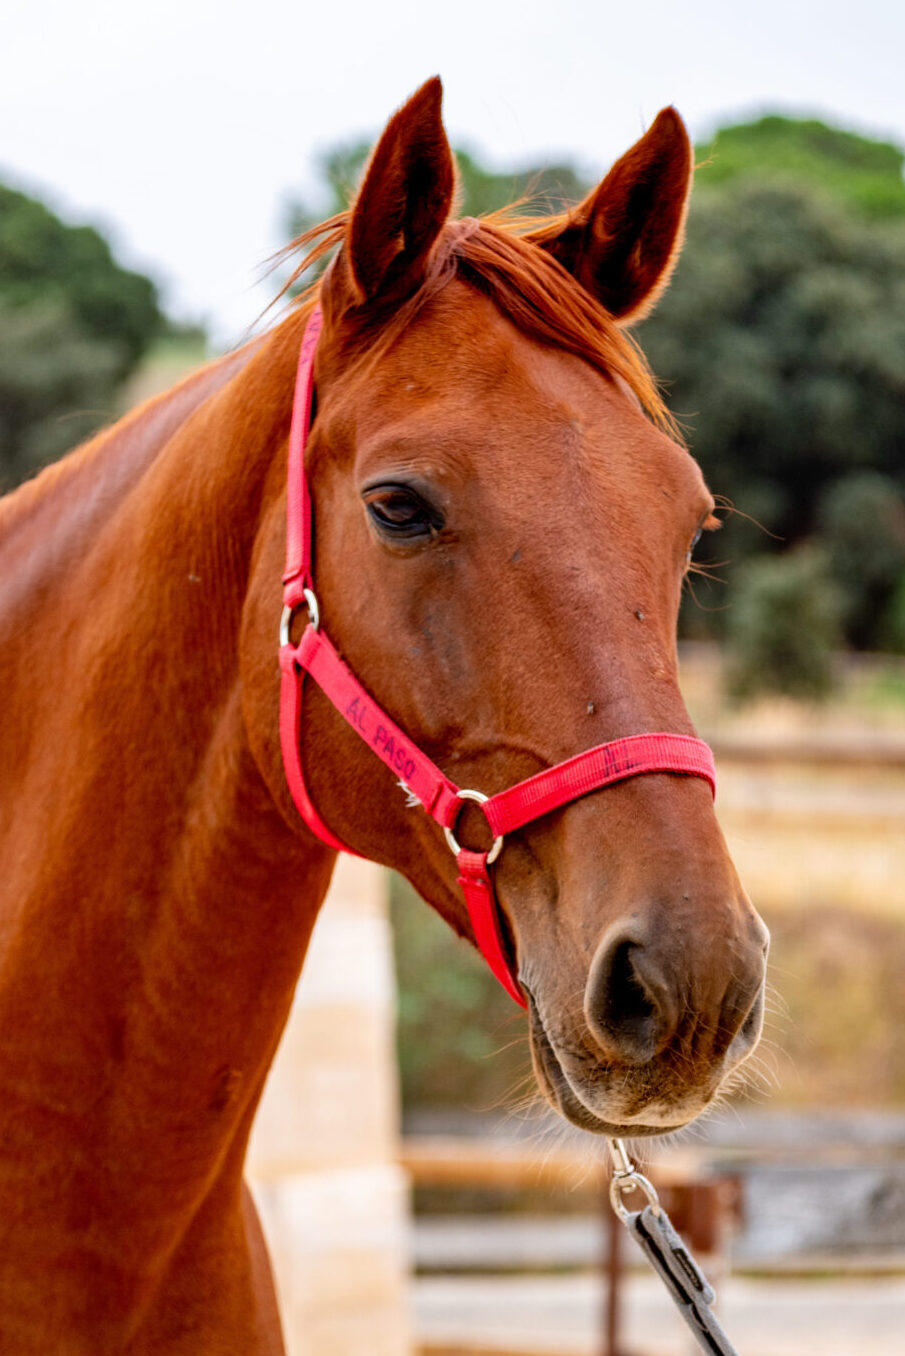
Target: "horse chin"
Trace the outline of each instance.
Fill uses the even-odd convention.
[[[531,1022],[531,1047],[536,1076],[542,1092],[553,1109],[578,1128],[599,1135],[613,1137],[647,1138],[672,1134],[688,1124],[703,1110],[710,1098],[703,1099],[701,1104],[684,1115],[673,1112],[663,1113],[650,1107],[636,1116],[610,1120],[586,1104],[569,1080],[557,1055],[533,1000],[529,999]]]

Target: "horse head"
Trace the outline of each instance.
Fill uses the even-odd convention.
[[[713,524],[713,501],[696,463],[674,437],[645,363],[621,327],[644,316],[666,284],[681,242],[692,164],[689,140],[676,111],[667,108],[585,201],[564,216],[522,224],[452,220],[456,170],[440,116],[440,84],[431,80],[387,124],[341,232],[341,247],[318,289],[324,321],[314,368],[316,412],[306,452],[316,543],[314,566],[322,623],[350,669],[397,725],[457,784],[491,795],[592,746],[653,730],[693,735],[677,682],[676,623],[684,576],[697,533]],[[610,1134],[656,1134],[680,1126],[699,1113],[759,1040],[767,933],[739,883],[702,778],[661,773],[633,778],[570,802],[507,836],[493,871],[504,942],[526,997],[538,1083],[557,1110],[583,1128]],[[299,736],[308,790],[321,821],[356,852],[400,870],[457,931],[471,935],[453,859],[439,825],[411,806],[398,782],[310,682]],[[273,654],[286,500],[277,487],[261,533],[246,611],[246,720],[257,761],[288,822],[305,837],[280,761]],[[455,824],[458,840],[477,849],[490,846],[481,809],[466,802]]]

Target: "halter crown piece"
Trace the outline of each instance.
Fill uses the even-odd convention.
[[[322,323],[321,309],[316,306],[307,323],[300,351],[289,444],[287,550],[279,656],[281,672],[280,735],[285,774],[295,804],[307,827],[332,849],[352,851],[337,839],[318,814],[305,786],[300,743],[304,676],[308,673],[352,728],[392,772],[398,783],[442,826],[456,859],[474,939],[494,974],[515,1001],[527,1007],[503,934],[489,868],[502,851],[504,837],[565,804],[612,784],[643,774],[667,772],[702,777],[715,793],[715,765],[710,747],[698,738],[672,733],[638,734],[599,745],[539,773],[491,797],[457,787],[382,710],[342,660],[322,628],[312,574],[312,503],[305,468],[305,448],[311,421],[314,358]],[[459,847],[453,831],[465,800],[479,802],[495,840],[487,852]],[[294,612],[306,606],[309,621],[298,644],[291,643],[290,628]]]

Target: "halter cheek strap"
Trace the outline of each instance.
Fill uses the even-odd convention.
[[[670,733],[639,734],[595,746],[492,797],[456,786],[386,714],[347,667],[322,629],[312,575],[312,507],[304,460],[312,409],[314,357],[322,322],[320,308],[314,308],[301,345],[289,445],[287,552],[279,651],[281,674],[280,738],[287,783],[298,811],[309,828],[331,848],[351,852],[323,822],[307,791],[301,760],[301,720],[304,677],[308,673],[351,727],[392,772],[403,791],[441,825],[453,851],[475,941],[496,977],[517,1003],[527,1006],[504,937],[489,868],[502,851],[504,836],[581,797],[618,782],[647,773],[676,773],[704,778],[715,793],[715,769],[711,748],[698,738]],[[465,800],[479,802],[495,840],[486,853],[460,847],[453,833]],[[292,643],[290,631],[293,614],[303,606],[308,610],[308,623],[297,645]]]

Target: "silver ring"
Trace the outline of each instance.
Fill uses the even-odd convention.
[[[283,605],[280,623],[279,642],[281,647],[291,644],[290,635],[291,622],[298,604],[293,606]],[[309,623],[315,632],[319,631],[320,621],[319,606],[315,593],[310,589],[306,587],[303,591],[303,596],[309,615]]]
[[[309,616],[309,623],[315,632],[319,631],[320,623],[319,603],[312,589],[306,588],[303,591],[303,596],[307,605]]]
[[[465,789],[457,791],[457,799],[462,800],[470,800],[483,805],[489,800],[488,796],[478,791]],[[504,838],[502,834],[495,838],[486,858],[488,865],[492,864],[498,857],[502,849]],[[451,828],[443,827],[447,843],[454,855],[458,856],[462,849],[457,841]]]

